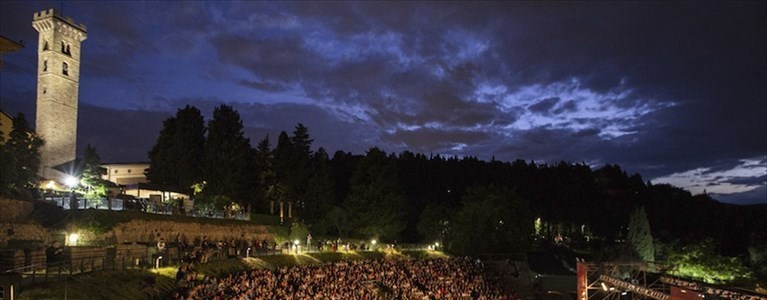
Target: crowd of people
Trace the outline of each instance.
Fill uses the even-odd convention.
[[[510,291],[505,291],[501,286],[484,276],[484,267],[481,262],[465,258],[439,258],[441,259],[358,260],[302,266],[284,267],[273,270],[261,269],[246,271],[219,278],[213,277],[200,278],[190,265],[184,263],[179,269],[177,279],[179,288],[174,299],[367,299],[512,299]]]

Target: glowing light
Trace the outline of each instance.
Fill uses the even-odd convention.
[[[54,181],[52,180],[48,182],[45,187],[47,188],[45,189],[54,189],[56,186]]]
[[[67,176],[65,179],[65,183],[68,187],[72,188],[76,187],[79,183],[79,180],[75,177],[71,176]]]
[[[603,282],[602,281],[601,286],[604,291],[607,291],[608,289],[605,283]]]
[[[374,239],[372,241],[371,239],[371,244],[374,245],[378,242]]]
[[[79,234],[75,233],[70,233],[68,236],[67,240],[69,244],[69,245],[73,246],[78,244],[77,243],[79,239]]]
[[[440,243],[439,242],[435,242],[434,246],[435,244],[435,247],[439,247],[440,245]]]
[[[295,240],[294,241],[294,245],[299,245],[300,241],[297,239]]]

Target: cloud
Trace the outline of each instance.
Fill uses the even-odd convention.
[[[534,113],[543,114],[548,114],[551,109],[560,101],[560,97],[550,97],[552,98],[547,98],[540,101],[532,105],[528,106],[528,110],[529,110]]]
[[[691,170],[684,171],[653,179],[654,183],[668,183],[689,190],[692,194],[708,193],[718,195],[729,195],[750,192],[764,187],[767,183],[767,156],[740,160],[735,164],[726,169],[722,168],[715,170],[709,167],[703,167]]]
[[[270,82],[254,80],[255,81],[241,80],[238,83],[244,86],[268,92],[280,92],[288,90],[284,85],[279,84]]]

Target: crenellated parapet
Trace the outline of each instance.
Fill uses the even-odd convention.
[[[78,24],[70,17],[65,17],[61,15],[53,9],[49,9],[41,12],[34,13],[33,18],[33,26],[38,32],[42,32],[51,30],[55,30],[68,37],[80,41],[87,39],[87,27],[83,24]]]

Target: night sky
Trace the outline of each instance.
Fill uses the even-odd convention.
[[[316,148],[323,147],[331,154],[338,150],[361,154],[374,145],[388,152],[404,151],[509,161],[520,159],[544,163],[575,162],[597,167],[614,163],[655,183],[670,183],[698,194],[705,190],[717,200],[730,203],[767,203],[767,5],[763,2],[591,2],[224,2],[63,2],[64,14],[89,27],[82,53],[78,150],[92,143],[106,162],[147,161],[147,152],[156,141],[162,121],[187,104],[197,106],[209,118],[215,105],[232,104],[241,115],[253,145],[268,133],[274,146],[279,131],[291,132],[299,121],[308,127]],[[1,108],[12,115],[22,111],[33,121],[35,103],[37,34],[31,25],[33,13],[50,8],[61,9],[62,2],[26,2],[1,1],[0,34],[14,40],[24,40],[24,50],[4,55],[0,91]]]

